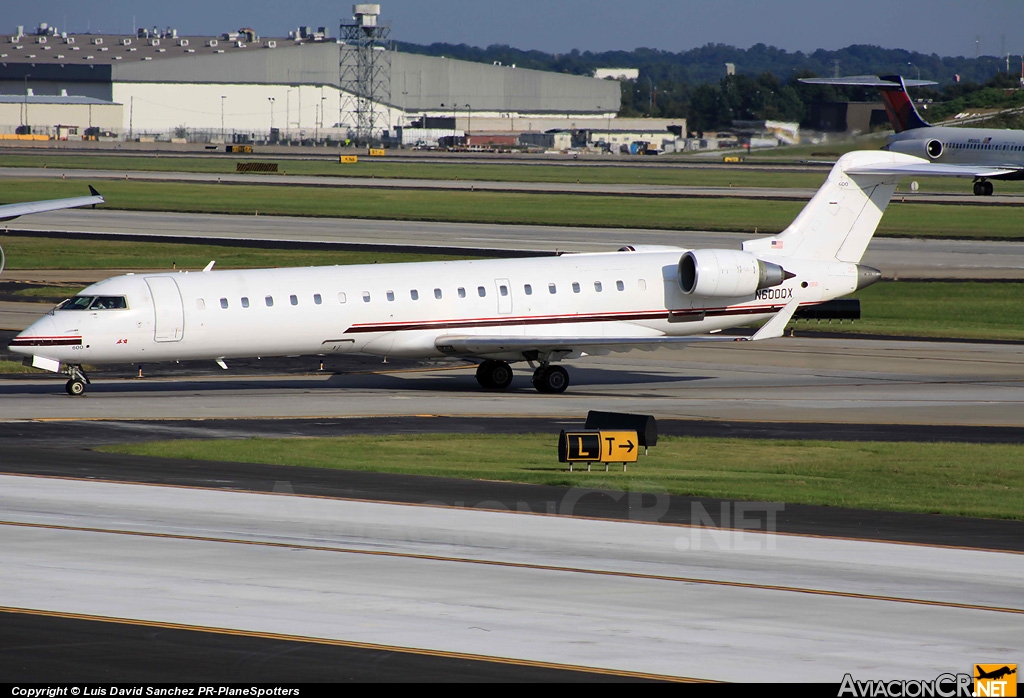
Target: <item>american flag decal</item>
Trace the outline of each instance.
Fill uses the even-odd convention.
[[[772,248],[781,249],[783,248],[783,241],[779,240],[772,240],[771,242],[771,246]]]

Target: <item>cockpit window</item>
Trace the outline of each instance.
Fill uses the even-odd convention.
[[[89,308],[94,310],[99,309],[125,309],[127,306],[125,297],[111,297],[99,296],[95,300]]]
[[[58,306],[58,310],[84,310],[88,309],[95,299],[95,297],[87,296],[76,296],[76,297],[66,300]]]
[[[118,309],[126,309],[127,305],[125,297],[100,296],[96,297],[92,296],[77,296],[61,303],[57,308],[59,310],[83,310],[90,309],[95,310]]]

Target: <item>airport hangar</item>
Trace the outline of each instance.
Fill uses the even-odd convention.
[[[344,139],[356,121],[351,94],[342,90],[344,52],[357,50],[325,35],[326,31],[298,31],[290,38],[260,38],[251,30],[201,37],[182,37],[175,30],[139,31],[137,36],[60,33],[42,24],[33,35],[16,32],[0,37],[0,135],[26,131],[58,138],[57,125],[73,125],[81,135],[88,126],[117,133],[121,138],[147,136],[165,138],[186,129],[191,137],[204,132],[211,141],[241,132],[263,141],[276,127],[281,139],[326,138]],[[459,130],[545,130],[553,128],[605,128],[620,108],[620,83],[616,81],[404,53],[386,49],[383,56],[390,67],[383,93],[391,96],[372,107],[387,114],[377,123],[403,126],[422,116],[455,118]]]

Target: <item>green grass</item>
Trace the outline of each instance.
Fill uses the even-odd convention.
[[[851,323],[800,321],[795,324],[798,333],[808,331],[823,331],[898,336],[986,339],[1024,341],[1024,282],[920,282],[898,281],[877,283],[853,295],[861,299],[862,319]]]
[[[30,301],[38,299],[47,300],[51,300],[57,298],[63,299],[76,294],[83,287],[79,285],[75,286],[54,286],[34,285],[13,292],[12,295]]]
[[[35,374],[46,374],[50,372],[40,369],[26,366],[20,361],[0,359],[0,375]]]
[[[331,250],[281,250],[183,243],[167,243],[77,239],[61,240],[45,237],[0,236],[0,244],[6,252],[8,269],[65,269],[69,270],[92,269],[158,270],[185,269],[201,269],[212,260],[216,260],[218,268],[253,268],[299,266],[317,266],[442,260],[460,257],[425,254]]]
[[[828,173],[823,167],[819,172],[769,172],[753,170],[740,163],[724,168],[693,168],[693,164],[722,165],[722,156],[694,158],[689,156],[661,157],[656,161],[648,159],[643,166],[625,164],[607,165],[611,160],[591,159],[553,163],[479,164],[379,160],[363,157],[354,165],[340,165],[336,156],[308,151],[311,160],[294,160],[255,156],[258,161],[277,162],[282,173],[290,175],[512,182],[582,183],[587,184],[637,184],[724,187],[818,188]],[[67,170],[80,169],[161,172],[194,172],[212,174],[234,173],[237,157],[211,153],[203,156],[82,155],[78,154],[0,154],[0,167],[42,167]],[[841,154],[854,149],[877,149],[885,139],[874,139],[865,143],[783,148],[742,156],[747,163],[769,163],[780,160],[825,162],[837,159]],[[945,178],[918,178],[921,192],[971,192],[971,181]],[[1024,182],[998,182],[999,193],[1024,193]]]
[[[136,182],[119,180],[102,183],[107,208],[117,209],[252,215],[276,215],[535,225],[578,226],[753,232],[778,232],[785,228],[805,205],[798,201],[761,201],[744,199],[650,198],[606,196],[530,194],[450,191],[442,192],[338,188]],[[895,203],[880,223],[879,234],[901,236],[1024,239],[1019,210],[1011,207]],[[81,195],[82,184],[74,181],[24,180],[4,184],[3,203]],[[425,236],[422,244],[434,242]]]
[[[435,435],[358,436],[324,439],[261,439],[206,441],[172,441],[102,447],[102,451],[162,457],[261,463],[519,482],[549,485],[622,488],[687,495],[997,518],[1024,519],[1024,445],[746,440],[662,437],[651,453],[623,473],[614,464],[610,471],[569,473],[557,462],[555,434],[514,435]]]

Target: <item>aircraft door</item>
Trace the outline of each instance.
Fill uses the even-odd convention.
[[[145,280],[150,290],[154,306],[155,320],[154,341],[159,342],[178,342],[183,338],[184,320],[183,304],[180,291],[174,279],[169,277],[147,277]]]
[[[512,306],[511,285],[508,279],[496,279],[495,283],[497,294],[497,302],[498,306],[497,310],[499,314],[510,314],[512,311]]]

